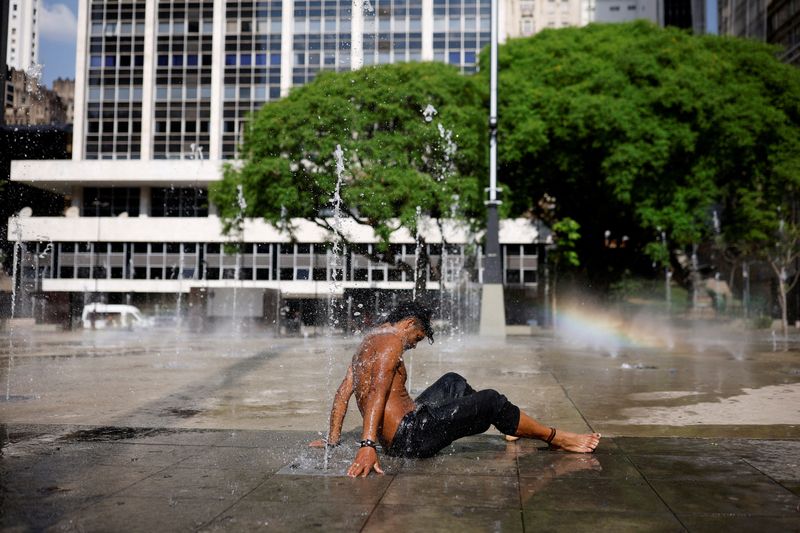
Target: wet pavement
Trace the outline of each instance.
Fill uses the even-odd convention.
[[[0,531],[247,531],[251,530],[476,531],[722,531],[800,531],[800,352],[773,350],[768,340],[728,338],[729,345],[685,342],[668,348],[627,346],[613,353],[540,336],[488,342],[470,338],[443,340],[405,356],[414,395],[446,371],[458,371],[478,388],[496,388],[541,421],[573,431],[600,431],[605,437],[594,455],[576,455],[551,450],[531,441],[506,442],[495,432],[458,441],[433,459],[411,461],[380,456],[386,475],[353,480],[343,475],[355,452],[361,419],[353,404],[345,421],[345,445],[325,454],[306,445],[326,429],[329,403],[356,343],[351,339],[273,339],[255,334],[235,336],[113,332],[30,333],[1,337],[0,381],[6,392],[0,403]]]

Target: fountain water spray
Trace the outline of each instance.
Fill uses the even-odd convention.
[[[340,277],[343,273],[342,262],[342,233],[343,229],[342,220],[342,205],[341,190],[345,169],[343,148],[338,143],[333,154],[335,159],[335,170],[337,178],[333,194],[330,202],[333,207],[333,224],[334,232],[329,267],[330,278],[329,287],[328,324],[331,337],[339,322],[334,301],[340,287]],[[326,389],[330,392],[334,360],[333,345],[328,349],[328,372]],[[330,451],[326,440],[323,468],[327,471]]]
[[[22,235],[18,213],[11,216],[11,224],[14,228],[16,238],[13,249],[12,282],[9,335],[9,352],[7,378],[6,397],[6,401],[10,400],[10,396],[11,377],[13,372],[14,356],[14,348],[13,344],[14,336],[14,323],[16,303],[16,293],[18,270],[18,263],[22,241]]]
[[[414,286],[412,292],[412,299],[416,300],[417,296],[416,292],[417,282],[420,275],[420,258],[422,249],[420,229],[421,223],[422,210],[421,206],[416,206],[416,233],[415,240],[416,244],[415,251],[415,265]]]
[[[241,242],[243,239],[244,228],[243,227],[245,214],[247,207],[247,203],[243,191],[243,184],[237,184],[237,199],[238,211],[235,220],[236,227],[239,229],[239,238]],[[236,255],[236,260],[234,272],[233,297],[232,306],[232,317],[235,329],[239,331],[240,329],[237,323],[237,287],[240,276],[241,262],[239,250],[237,248]]]

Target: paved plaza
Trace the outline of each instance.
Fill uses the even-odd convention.
[[[578,455],[549,450],[541,442],[519,441],[509,444],[496,431],[458,441],[431,460],[398,460],[379,455],[386,475],[353,480],[342,475],[355,454],[361,421],[353,401],[345,423],[344,445],[326,454],[306,445],[325,431],[330,400],[356,345],[356,339],[272,338],[264,334],[223,329],[216,334],[195,335],[167,330],[143,332],[85,331],[71,332],[19,331],[2,333],[0,422],[0,529],[4,531],[308,531],[606,531],[800,531],[800,352],[774,346],[769,337],[732,332],[683,331],[667,346],[629,344],[612,350],[553,338],[550,333],[491,342],[474,338],[439,338],[434,346],[421,345],[406,358],[413,395],[447,371],[460,372],[477,388],[496,388],[541,421],[573,431],[599,431],[605,436],[594,455]]]

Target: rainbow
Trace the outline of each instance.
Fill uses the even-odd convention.
[[[623,347],[650,348],[672,348],[674,344],[670,328],[656,317],[626,320],[613,313],[591,309],[584,306],[580,308],[570,306],[558,311],[556,323],[556,333],[558,337],[567,342],[597,349],[605,349],[615,356]]]

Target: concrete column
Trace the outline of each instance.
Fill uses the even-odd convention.
[[[351,17],[351,70],[359,70],[363,65],[363,45],[364,17],[363,13],[364,9],[364,0],[352,0]]]
[[[150,215],[152,202],[151,201],[151,187],[147,186],[142,186],[140,189],[140,198],[139,213],[139,217],[147,217]]]
[[[156,37],[156,0],[147,0],[145,8],[144,64],[143,69],[143,91],[142,114],[141,149],[141,160],[152,160],[154,104],[155,43]]]
[[[87,73],[86,69],[88,48],[87,43],[89,1],[78,2],[77,40],[76,45],[76,76],[74,98],[74,122],[73,126],[72,159],[77,161],[85,158],[85,123],[87,91]]]
[[[284,0],[282,4],[281,66],[280,97],[287,97],[292,86],[293,52],[293,34],[294,4],[293,0]]]
[[[224,76],[225,12],[225,0],[215,0],[214,7],[212,46],[212,78],[209,133],[210,137],[210,145],[208,149],[209,159],[214,160],[221,159],[222,148],[221,143]]]
[[[422,0],[422,61],[431,61],[434,59],[433,43],[433,29],[434,25],[433,4],[433,0]]]

